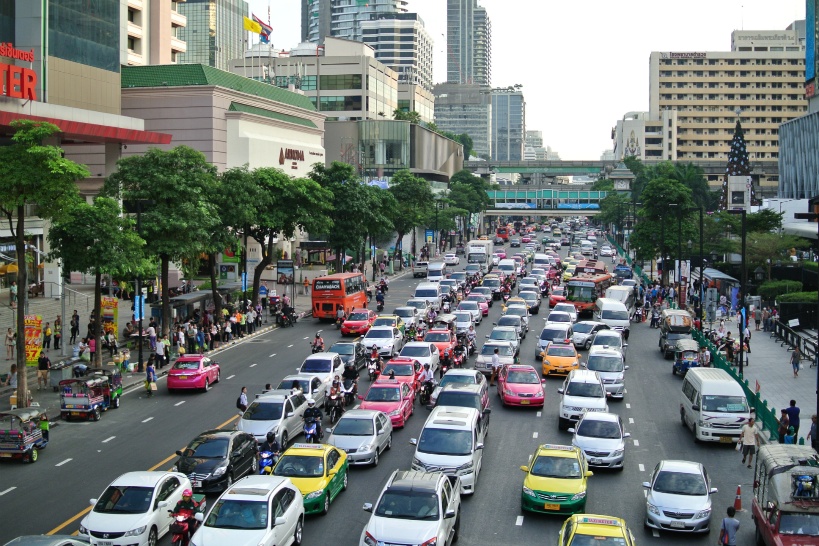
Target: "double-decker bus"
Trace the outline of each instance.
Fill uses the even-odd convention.
[[[581,273],[569,279],[566,286],[566,302],[571,303],[574,305],[579,315],[584,314],[590,314],[594,311],[595,299],[604,297],[606,289],[614,284],[613,276],[607,273],[597,274],[583,274]],[[578,263],[578,272],[580,271]]]
[[[504,242],[508,241],[509,237],[509,231],[507,227],[503,226],[502,227],[498,227],[496,230],[496,237],[501,238]]]
[[[314,318],[336,320],[338,308],[343,309],[346,315],[353,309],[368,307],[365,286],[365,279],[363,273],[342,273],[314,278],[312,285],[312,313]]]

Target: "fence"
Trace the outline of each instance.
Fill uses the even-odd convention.
[[[717,350],[714,344],[709,341],[700,331],[695,329],[692,332],[694,339],[698,342],[700,346],[706,346],[712,355],[711,361],[713,367],[723,369],[740,384],[744,391],[749,404],[754,408],[757,421],[763,431],[768,431],[769,435],[769,442],[773,443],[778,440],[778,421],[775,408],[768,408],[768,401],[762,399],[760,394],[753,390],[746,379],[740,377],[737,370],[729,364],[723,356]]]
[[[773,322],[773,328],[771,336],[776,337],[780,342],[780,346],[784,347],[786,344],[791,351],[794,347],[798,347],[800,351],[802,359],[811,361],[811,366],[815,365],[817,352],[817,345],[816,341],[800,335],[795,329],[789,326],[781,320],[777,320]],[[796,324],[795,327],[801,327]]]

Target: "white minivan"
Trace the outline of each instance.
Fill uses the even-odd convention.
[[[486,428],[480,412],[476,408],[445,406],[439,406],[434,408],[426,421],[418,439],[412,438],[409,443],[417,446],[411,469],[432,472],[442,472],[448,476],[460,478],[461,494],[473,494],[481,467]]]
[[[717,368],[697,368],[689,368],[683,381],[681,394],[680,415],[682,423],[692,429],[696,440],[725,443],[736,443],[740,436],[741,427],[750,419],[752,409],[749,405],[744,391],[740,384],[725,371]]]
[[[594,252],[594,246],[590,241],[586,240],[581,240],[580,245],[580,249],[581,253],[585,256],[591,256]]]
[[[431,307],[437,311],[440,311],[443,293],[440,284],[436,282],[423,282],[418,284],[413,295],[413,299],[425,300],[430,308]]]
[[[506,276],[510,276],[515,274],[517,269],[514,259],[501,259],[498,265],[498,269],[503,272]]]
[[[630,323],[630,316],[629,311],[624,303],[610,298],[596,298],[593,313],[593,320],[606,324],[610,328],[622,332],[624,339],[628,339]]]
[[[427,273],[426,277],[428,282],[438,282],[444,279],[448,278],[450,272],[447,265],[442,262],[430,262],[427,267]]]
[[[634,287],[630,286],[621,286],[612,286],[606,289],[605,298],[612,299],[623,303],[628,311],[630,316],[634,315],[635,307]]]

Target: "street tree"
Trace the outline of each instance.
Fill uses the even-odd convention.
[[[366,254],[365,246],[368,238],[371,246],[376,246],[379,241],[390,240],[394,227],[394,216],[398,208],[398,204],[392,193],[377,186],[365,185],[364,189],[365,197],[368,203],[367,212],[364,222],[365,236],[357,262],[363,266]]]
[[[754,232],[746,234],[746,264],[749,270],[760,265],[765,268],[767,280],[771,280],[771,268],[777,261],[786,260],[790,249],[803,249],[809,247],[810,243],[806,239],[794,236],[768,232]],[[740,252],[739,241],[733,241],[737,244],[735,252]]]
[[[16,357],[18,380],[17,402],[20,407],[28,407],[25,340],[25,316],[28,293],[26,226],[26,205],[37,205],[39,218],[53,221],[61,219],[70,205],[79,200],[79,193],[75,182],[90,175],[86,167],[65,159],[60,147],[44,143],[61,131],[53,124],[28,120],[15,120],[10,123],[15,132],[10,142],[0,148],[0,211],[7,221],[10,232],[15,242],[17,266],[18,303],[16,317],[17,336],[16,347]]]
[[[397,172],[393,177],[388,191],[393,195],[397,203],[397,207],[393,219],[394,228],[397,233],[396,250],[401,249],[401,242],[405,234],[413,232],[415,228],[423,225],[426,214],[434,205],[434,195],[429,181],[414,175],[406,168]]]
[[[410,111],[406,112],[398,108],[396,108],[393,113],[393,119],[401,121],[408,121],[414,124],[421,124],[421,119],[420,114],[416,111]]]
[[[219,221],[218,210],[209,197],[213,195],[217,179],[216,168],[206,160],[204,154],[190,147],[182,145],[167,151],[151,147],[145,154],[123,158],[117,162],[118,170],[106,179],[105,190],[108,195],[130,202],[142,202],[140,235],[147,241],[146,253],[160,260],[161,273],[162,329],[167,334],[171,324],[171,310],[169,300],[169,264],[208,250],[207,239]]]

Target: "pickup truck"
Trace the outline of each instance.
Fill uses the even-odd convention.
[[[413,268],[412,266],[413,277],[426,277],[428,268],[428,262],[424,261],[419,261],[414,263]]]

